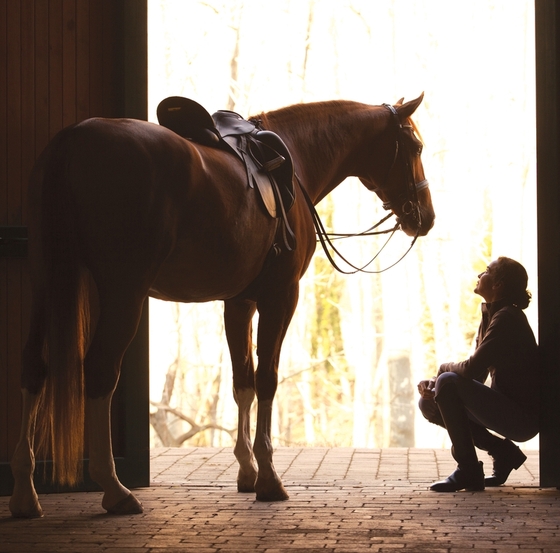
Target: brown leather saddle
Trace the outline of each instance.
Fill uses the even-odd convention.
[[[221,110],[211,116],[206,109],[196,102],[187,98],[175,96],[164,99],[158,106],[157,115],[159,123],[185,138],[204,145],[224,150],[235,155],[243,162],[246,169],[248,186],[257,190],[270,217],[283,219],[287,232],[292,233],[286,217],[295,200],[293,161],[287,147],[279,136],[273,132],[262,129],[258,121],[244,119],[236,112]]]

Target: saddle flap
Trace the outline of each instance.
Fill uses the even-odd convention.
[[[275,133],[268,131],[259,131],[254,138],[266,147],[261,149],[264,154],[264,166],[268,166],[268,172],[277,184],[276,188],[277,192],[281,197],[279,199],[282,203],[286,212],[292,207],[295,200],[294,173],[293,163],[291,155],[287,147],[281,138]]]
[[[268,175],[259,171],[260,172],[255,172],[250,176],[253,180],[265,207],[271,217],[276,218],[279,216],[277,210],[277,203],[272,184]]]
[[[282,216],[280,212],[287,213],[295,201],[295,195],[293,173],[293,163],[289,151],[279,136],[269,131],[259,131],[255,133],[222,137],[232,148],[236,149],[246,165],[249,185],[257,189],[265,207],[270,215],[275,218]]]

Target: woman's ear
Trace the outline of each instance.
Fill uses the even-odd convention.
[[[492,288],[497,291],[503,289],[504,285],[503,279],[493,283]]]

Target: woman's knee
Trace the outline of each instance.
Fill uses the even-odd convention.
[[[435,393],[436,397],[441,392],[443,388],[447,386],[451,386],[456,388],[459,384],[461,377],[455,373],[451,372],[445,372],[438,376],[436,381],[435,388]]]

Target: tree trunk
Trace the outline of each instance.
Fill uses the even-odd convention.
[[[412,372],[409,354],[405,352],[401,354],[395,355],[388,359],[388,367],[390,398],[390,422],[389,447],[414,447],[414,392],[412,384]]]

